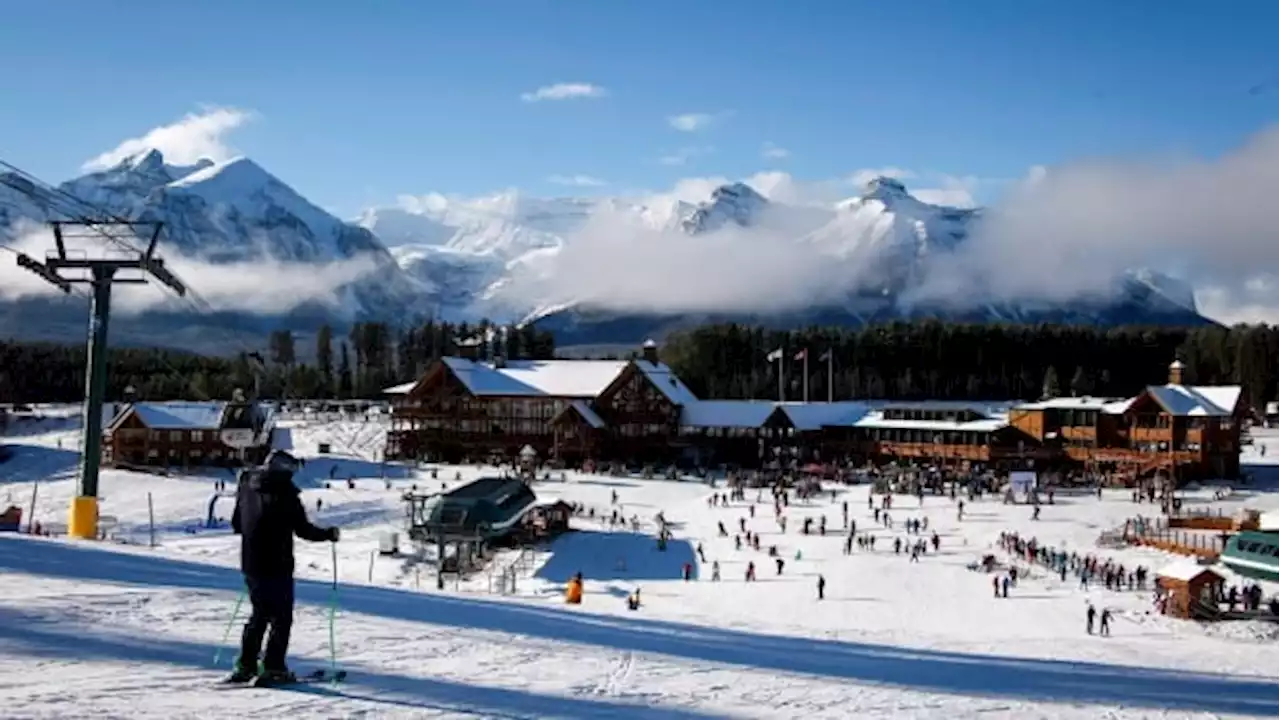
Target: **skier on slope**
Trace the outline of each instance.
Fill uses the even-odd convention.
[[[287,452],[273,451],[262,467],[242,472],[238,483],[236,504],[232,517],[233,531],[241,536],[241,568],[252,610],[242,635],[241,650],[229,682],[247,682],[257,677],[263,683],[288,682],[293,679],[285,661],[290,637],[294,600],[294,578],[293,535],[314,542],[336,542],[339,537],[338,528],[317,528],[308,519],[292,479],[299,462]],[[270,626],[270,633],[260,669],[258,663],[264,636]]]

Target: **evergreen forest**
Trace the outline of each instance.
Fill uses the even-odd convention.
[[[1278,337],[1275,325],[1186,328],[977,325],[923,321],[853,329],[813,328],[788,332],[738,325],[706,326],[675,334],[662,346],[662,356],[700,398],[777,398],[780,365],[787,400],[802,400],[807,366],[809,399],[816,400],[860,398],[964,400],[1032,399],[1060,395],[1132,396],[1145,385],[1165,383],[1172,360],[1182,360],[1186,384],[1241,384],[1247,404],[1259,409],[1277,398]],[[554,337],[533,328],[429,322],[400,330],[383,323],[359,323],[341,336],[325,326],[314,336],[314,347],[302,348],[289,330],[272,331],[261,349],[245,348],[228,357],[208,357],[171,349],[113,348],[108,357],[108,399],[122,399],[129,387],[138,399],[228,399],[236,388],[269,399],[377,399],[383,388],[415,378],[436,358],[458,354],[466,339],[485,339],[469,349],[484,359],[500,353],[511,359],[547,359],[555,356]],[[83,395],[85,347],[78,345],[0,341],[0,403],[77,402]],[[634,356],[638,348],[614,356]]]

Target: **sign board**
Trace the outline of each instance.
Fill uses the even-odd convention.
[[[1036,488],[1037,477],[1035,471],[1012,471],[1010,474],[1010,487],[1013,492],[1018,493],[1028,493],[1032,491]]]
[[[252,447],[255,443],[255,432],[251,429],[224,429],[220,431],[220,438],[223,444],[235,449],[241,449]]]

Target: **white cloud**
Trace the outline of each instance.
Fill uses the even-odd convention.
[[[762,157],[766,160],[772,160],[776,161],[789,159],[792,152],[767,141],[762,148]]]
[[[600,86],[583,82],[563,82],[546,86],[542,86],[531,92],[526,92],[521,95],[522,100],[529,103],[547,100],[564,100],[586,98],[601,98],[607,95],[606,89]]]
[[[581,174],[575,175],[552,175],[547,178],[547,181],[553,184],[575,187],[601,187],[608,184],[606,181],[592,176]]]
[[[1194,292],[1198,309],[1203,315],[1226,325],[1263,322],[1274,325],[1280,322],[1280,305],[1277,300],[1280,290],[1276,277],[1263,274],[1229,287],[1201,287]]]
[[[600,306],[632,309],[702,311],[769,306],[777,309],[801,306],[842,291],[842,268],[820,253],[797,252],[795,241],[801,228],[787,228],[785,217],[750,230],[732,227],[693,237],[677,229],[654,228],[625,213],[602,212],[594,215],[580,231],[569,236],[552,266],[539,275],[519,277],[505,291],[505,297],[553,303],[584,299]],[[688,197],[711,191],[711,179],[685,180],[671,193]]]
[[[198,258],[186,257],[171,250],[162,254],[166,265],[182,278],[190,281],[203,299],[215,310],[267,315],[287,312],[304,304],[317,303],[338,309],[342,303],[340,288],[377,270],[377,262],[370,256],[359,256],[348,260],[330,263],[284,262],[266,258],[252,258],[230,263],[211,263]],[[129,315],[160,309],[173,310],[190,309],[190,305],[177,300],[153,279],[146,285],[122,285],[113,290],[113,311]],[[10,300],[27,297],[61,296],[61,292],[38,276],[10,262],[0,262],[0,299]],[[51,245],[48,228],[33,224],[14,228],[13,239],[6,243],[15,250],[42,260]],[[68,253],[91,257],[106,257],[110,252],[94,241],[84,241],[80,247],[74,239],[68,239]]]
[[[205,157],[218,161],[227,159],[237,153],[226,143],[226,135],[254,118],[253,112],[233,108],[213,107],[198,113],[190,113],[174,123],[153,128],[142,136],[125,140],[116,147],[84,163],[82,169],[87,171],[101,170],[117,164],[126,158],[151,149],[159,150],[170,164],[190,165]]]
[[[1274,317],[1278,258],[1276,198],[1280,193],[1280,174],[1275,161],[1280,148],[1274,125],[1231,154],[1212,160],[1181,158],[1134,162],[1089,162],[1033,171],[1010,189],[1003,201],[988,209],[976,232],[954,252],[933,256],[922,296],[982,302],[985,298],[1035,299],[1050,302],[1110,293],[1113,280],[1127,269],[1146,267],[1184,278],[1201,291],[1208,312],[1224,318]]]
[[[693,147],[685,147],[663,155],[658,158],[659,164],[670,166],[681,166],[685,165],[696,157],[703,156],[714,152],[714,148],[709,146],[695,146]]]
[[[676,115],[667,118],[668,124],[673,128],[682,132],[696,132],[704,129],[708,127],[715,121],[716,117],[709,113],[696,112]]]

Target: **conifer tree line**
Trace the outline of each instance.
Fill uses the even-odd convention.
[[[341,336],[328,326],[322,326],[305,348],[299,337],[287,329],[270,332],[264,353],[244,351],[232,357],[211,357],[165,349],[111,348],[108,359],[108,400],[122,400],[130,387],[138,399],[226,400],[238,389],[251,396],[274,399],[378,399],[383,388],[418,377],[434,358],[458,354],[458,342],[471,338],[490,339],[475,350],[485,360],[497,351],[512,359],[550,359],[555,352],[552,335],[530,328],[504,328],[485,321],[474,324],[429,321],[413,327],[395,328],[385,323],[357,323]],[[83,396],[86,351],[83,345],[0,341],[0,403],[78,402]]]
[[[773,350],[782,349],[787,400],[801,400],[804,364],[795,356],[808,349],[810,401],[827,399],[828,367],[820,357],[829,350],[833,355],[834,398],[932,399],[947,400],[1030,400],[1060,395],[1130,397],[1145,386],[1166,383],[1169,364],[1176,358],[1185,363],[1184,384],[1241,384],[1247,402],[1258,410],[1277,397],[1278,328],[1266,325],[1210,326],[1195,329],[1042,325],[957,324],[925,321],[851,329],[812,328],[791,333],[737,325],[706,326],[671,336],[663,348],[663,357],[700,398],[778,398],[777,363],[766,359]]]
[[[1165,383],[1169,362],[1178,357],[1186,366],[1185,383],[1243,385],[1246,402],[1259,410],[1277,397],[1278,335],[1274,325],[1180,328],[976,325],[924,321],[851,329],[813,328],[789,333],[739,325],[706,326],[673,335],[662,348],[662,356],[700,398],[777,398],[777,365],[765,359],[774,349],[782,349],[788,400],[800,400],[803,381],[798,352],[808,349],[810,400],[821,401],[827,398],[827,365],[819,356],[832,352],[835,398],[974,400],[1032,399],[1061,395],[1131,396],[1146,385]],[[228,399],[236,388],[267,399],[377,399],[383,388],[418,377],[434,358],[459,354],[459,340],[491,337],[476,350],[483,360],[499,351],[511,359],[548,359],[555,353],[552,335],[530,328],[501,328],[485,321],[476,325],[429,322],[399,330],[384,323],[359,323],[341,335],[328,326],[304,341],[287,330],[272,332],[263,354],[210,357],[170,350],[121,348],[110,351],[108,399],[117,400],[132,386],[139,399]],[[77,402],[83,395],[85,351],[84,346],[0,341],[0,403]]]

